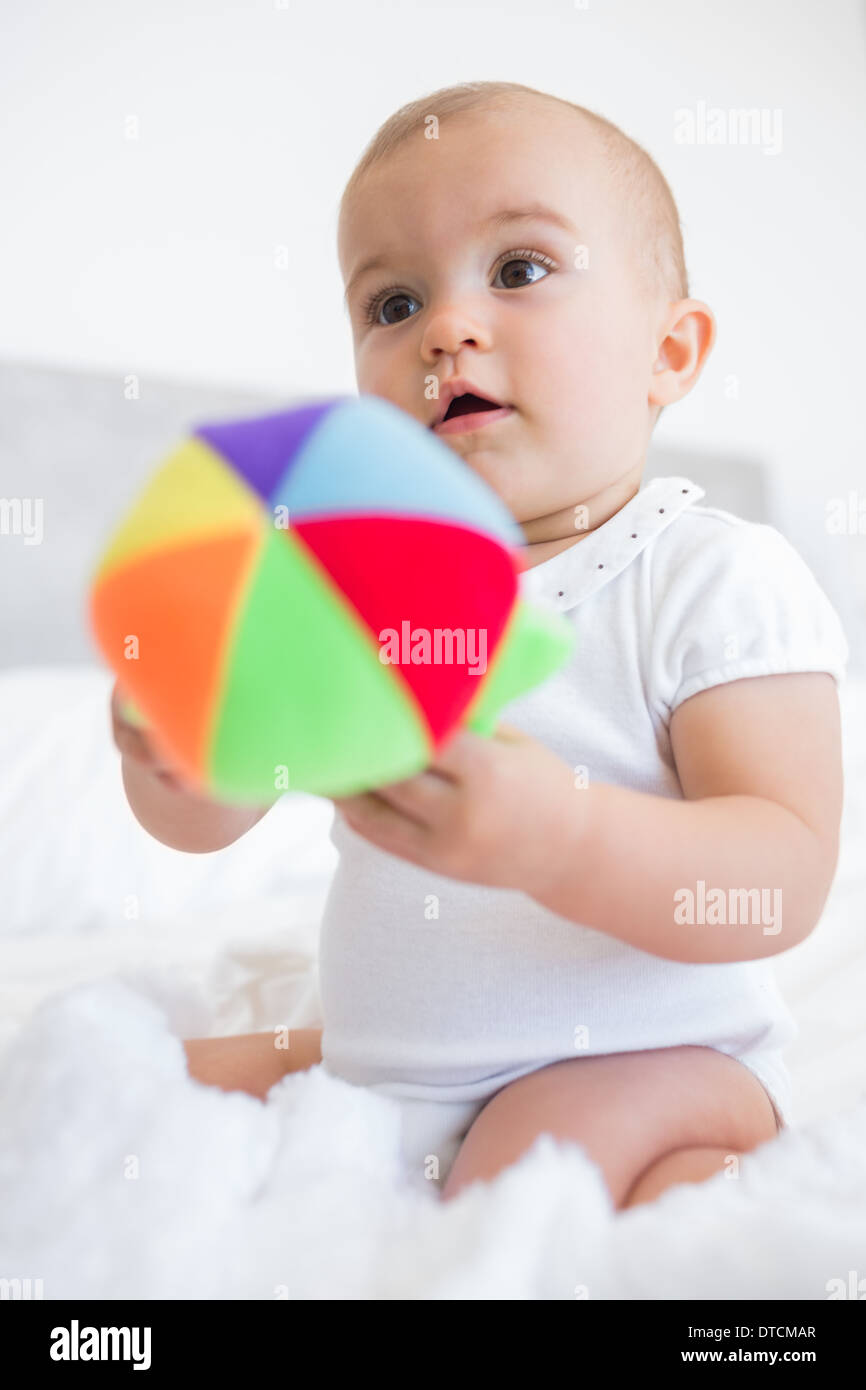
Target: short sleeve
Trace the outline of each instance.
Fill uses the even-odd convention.
[[[801,555],[775,527],[708,512],[690,517],[687,543],[669,549],[653,573],[652,597],[654,614],[650,666],[651,704],[667,720],[680,703],[706,688],[747,677],[810,671],[829,672],[842,685],[850,651],[840,619]]]

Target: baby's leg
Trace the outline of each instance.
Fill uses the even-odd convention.
[[[189,1040],[184,1042],[190,1076],[204,1084],[217,1086],[227,1091],[242,1090],[263,1100],[271,1088],[287,1073],[306,1069],[322,1062],[321,1047],[322,1028],[291,1029],[288,1034],[288,1047],[276,1045],[282,1041],[281,1034],[274,1032]]]
[[[562,1060],[520,1078],[496,1093],[480,1112],[456,1156],[441,1195],[448,1200],[470,1182],[491,1178],[520,1158],[542,1132],[579,1144],[600,1168],[616,1209],[624,1208],[640,1177],[665,1156],[683,1150],[715,1150],[719,1168],[727,1155],[746,1153],[777,1134],[777,1121],[769,1097],[753,1073],[736,1059],[705,1046],[686,1046]],[[682,1176],[682,1167],[671,1169],[671,1182],[697,1180],[709,1176],[703,1154],[704,1172],[692,1178]]]
[[[723,1148],[703,1147],[679,1149],[656,1160],[640,1175],[621,1204],[622,1209],[653,1201],[671,1186],[704,1181],[726,1168],[732,1156],[741,1156]]]

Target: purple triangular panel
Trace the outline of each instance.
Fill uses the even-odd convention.
[[[269,499],[278,481],[290,470],[306,439],[325,415],[339,404],[342,397],[247,420],[196,426],[194,434],[215,449],[264,500]]]

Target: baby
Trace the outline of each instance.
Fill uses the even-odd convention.
[[[262,1097],[286,1071],[313,1066],[399,1101],[408,1172],[447,1198],[515,1163],[543,1133],[579,1144],[599,1166],[617,1210],[651,1200],[674,1183],[701,1181],[773,1137],[788,1120],[791,1090],[782,1052],[798,1030],[774,983],[770,957],[803,942],[819,920],[835,872],[843,792],[838,693],[849,651],[837,616],[798,553],[776,530],[699,503],[704,491],[683,476],[640,483],[658,414],[695,385],[716,337],[712,311],[689,294],[678,215],[667,183],[649,156],[609,122],[582,108],[515,83],[474,83],[437,92],[396,112],[368,146],[342,197],[337,235],[360,392],[385,397],[432,431],[503,498],[526,537],[521,594],[566,615],[578,637],[571,661],[540,687],[512,703],[494,738],[459,732],[420,776],[336,802],[332,838],[341,854],[321,925],[319,973],[324,1029],[296,1030],[286,1053],[266,1034],[186,1042],[191,1075]],[[223,807],[196,794],[119,715],[116,690],[112,709],[126,792],[138,821],[161,841],[190,852],[212,851],[233,842],[269,809]]]

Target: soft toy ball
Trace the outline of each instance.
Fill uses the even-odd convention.
[[[112,538],[91,581],[89,614],[96,643],[130,698],[127,715],[150,728],[154,744],[204,793],[234,803],[270,802],[287,788],[340,797],[413,776],[431,762],[439,745],[460,725],[488,735],[502,706],[556,670],[572,648],[572,630],[558,615],[532,608],[517,596],[522,532],[495,493],[435,436],[402,410],[375,396],[330,398],[264,417],[198,426],[160,467]]]

